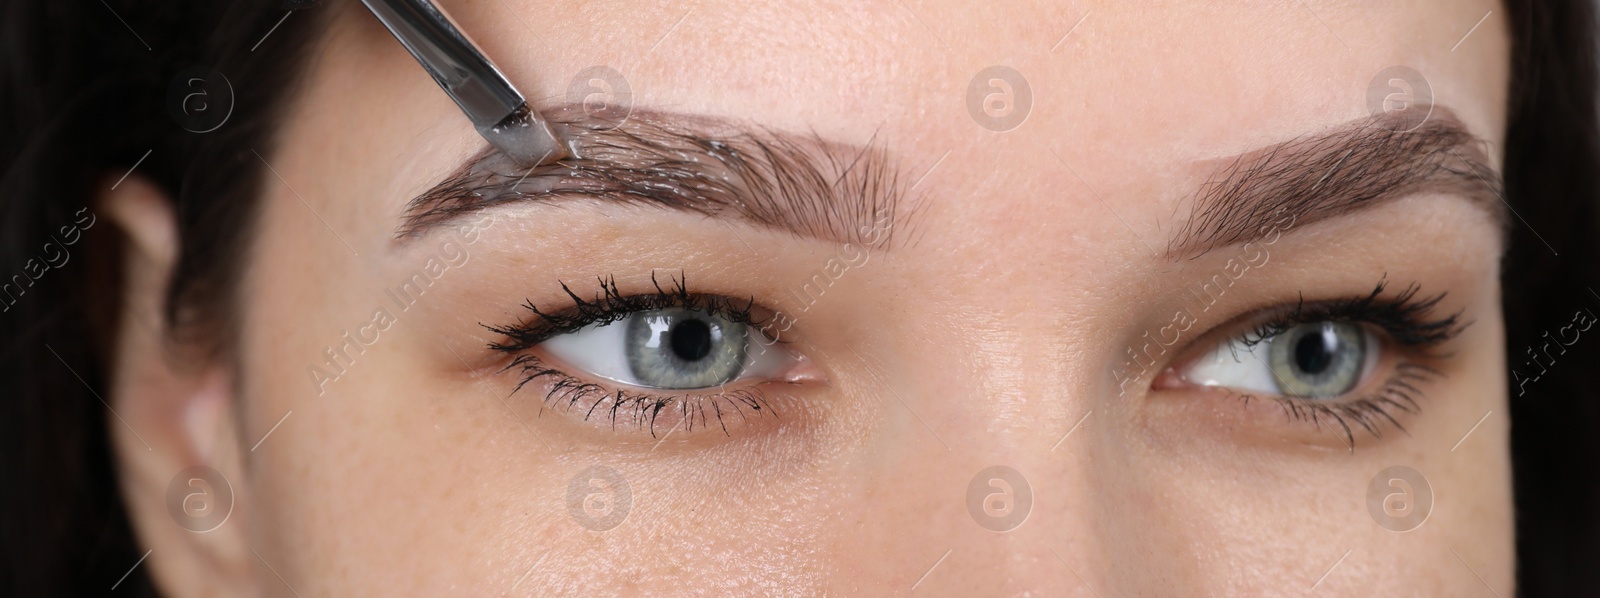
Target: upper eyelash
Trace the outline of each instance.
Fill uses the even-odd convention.
[[[653,272],[651,278],[656,294],[624,296],[617,287],[614,276],[597,278],[600,289],[590,301],[578,296],[564,281],[559,284],[573,302],[572,308],[548,313],[527,300],[523,306],[534,314],[533,319],[508,326],[483,326],[507,340],[489,344],[490,349],[509,354],[522,353],[557,335],[573,332],[591,325],[615,322],[635,312],[675,307],[698,310],[759,328],[760,323],[752,318],[754,298],[741,302],[724,297],[691,293],[682,272],[664,289]],[[1327,321],[1370,323],[1383,329],[1395,342],[1408,347],[1433,347],[1454,338],[1471,323],[1460,323],[1461,311],[1430,320],[1426,317],[1448,293],[1418,299],[1420,285],[1412,284],[1392,298],[1381,297],[1388,284],[1386,277],[1366,296],[1307,304],[1302,297],[1290,313],[1256,326],[1242,341],[1249,347],[1276,336],[1299,324]],[[1439,373],[1422,365],[1401,363],[1394,377],[1373,395],[1335,404],[1276,396],[1288,416],[1320,425],[1323,415],[1337,421],[1353,451],[1355,441],[1353,424],[1380,438],[1382,419],[1404,432],[1405,428],[1387,411],[1388,404],[1408,413],[1417,413],[1420,390],[1410,383],[1428,380]],[[602,386],[572,377],[527,354],[519,355],[500,371],[521,368],[523,376],[513,393],[540,376],[557,378],[545,403],[565,403],[570,408],[585,398],[596,398],[585,419],[610,398],[613,429],[622,407],[632,405],[635,418],[655,436],[654,421],[676,400],[689,426],[694,426],[688,398],[647,393],[605,392]],[[742,405],[765,412],[763,397],[753,392],[731,397],[730,405],[743,417]],[[704,404],[692,405],[705,426]],[[722,424],[722,410],[714,404],[717,420]]]
[[[528,299],[522,306],[535,315],[529,320],[506,326],[479,325],[506,339],[490,343],[489,349],[505,353],[518,353],[532,348],[557,335],[574,332],[587,326],[616,322],[635,312],[672,308],[695,310],[759,329],[764,322],[753,317],[755,302],[753,296],[743,302],[720,296],[692,293],[687,289],[686,276],[682,274],[672,277],[668,288],[663,288],[653,271],[650,279],[657,293],[640,295],[625,295],[620,292],[613,276],[596,278],[600,288],[593,299],[585,299],[572,291],[567,283],[560,282],[561,288],[573,302],[573,306],[559,311],[543,311]]]
[[[1382,298],[1388,283],[1386,277],[1365,297],[1340,299],[1307,304],[1302,297],[1292,312],[1258,325],[1242,339],[1243,345],[1252,346],[1283,333],[1296,325],[1320,322],[1347,322],[1372,324],[1384,330],[1394,341],[1403,346],[1417,348],[1437,346],[1453,338],[1466,329],[1472,322],[1461,322],[1461,311],[1430,320],[1427,315],[1444,299],[1448,291],[1426,298],[1417,298],[1421,286],[1414,283],[1393,297]]]
[[[1414,349],[1427,349],[1439,346],[1460,334],[1472,323],[1461,321],[1462,310],[1430,320],[1428,315],[1446,296],[1447,292],[1419,299],[1420,285],[1413,283],[1391,298],[1381,297],[1389,282],[1385,276],[1368,295],[1307,304],[1302,297],[1291,312],[1258,325],[1241,340],[1248,347],[1278,336],[1296,325],[1321,322],[1367,323],[1381,328],[1399,345]],[[1320,428],[1325,418],[1337,423],[1348,446],[1354,451],[1356,427],[1376,437],[1381,439],[1384,422],[1405,433],[1405,427],[1388,411],[1392,407],[1413,415],[1421,409],[1417,399],[1424,395],[1417,385],[1440,377],[1440,372],[1421,364],[1402,362],[1395,364],[1396,371],[1382,386],[1367,396],[1339,401],[1273,395],[1291,419],[1311,422]],[[1245,393],[1242,398],[1247,401],[1256,395]]]

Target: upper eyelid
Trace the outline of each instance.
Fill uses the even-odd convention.
[[[1395,339],[1404,345],[1413,346],[1442,343],[1460,334],[1474,322],[1464,319],[1464,308],[1438,316],[1439,307],[1448,295],[1448,291],[1425,295],[1420,284],[1411,283],[1394,292],[1386,274],[1366,295],[1351,295],[1327,299],[1307,300],[1302,295],[1295,303],[1281,303],[1248,311],[1209,328],[1196,335],[1201,339],[1223,334],[1230,339],[1257,333],[1275,327],[1286,327],[1302,323],[1325,321],[1369,322],[1387,331],[1393,328],[1406,328],[1408,324],[1419,324],[1413,332],[1420,336]],[[1372,316],[1383,316],[1380,321],[1372,322]]]

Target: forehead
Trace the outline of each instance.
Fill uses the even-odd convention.
[[[966,94],[973,78],[990,66],[1007,65],[1027,81],[1034,97],[1032,114],[1009,137],[1094,138],[1096,133],[1182,131],[1202,143],[1233,131],[1247,118],[1278,121],[1258,128],[1267,135],[1311,114],[1363,108],[1368,85],[1385,66],[1407,65],[1425,72],[1444,93],[1495,89],[1508,48],[1498,16],[1472,28],[1497,5],[1494,1],[1348,3],[1314,2],[1005,2],[976,7],[967,2],[864,2],[548,3],[508,0],[450,6],[469,30],[527,83],[564,93],[588,67],[607,66],[622,74],[638,102],[678,107],[680,111],[746,114],[785,128],[810,128],[859,141],[878,128],[913,131],[972,125]],[[1456,84],[1489,86],[1448,89]]]
[[[1373,111],[1374,88],[1413,84],[1382,74],[1396,65],[1413,69],[1435,100],[1449,105],[1472,133],[1498,144],[1502,124],[1509,44],[1494,1],[1394,2],[1359,6],[1320,2],[1267,3],[1011,2],[975,8],[957,2],[559,3],[504,1],[441,3],[537,106],[603,98],[682,113],[730,116],[775,129],[809,132],[847,144],[883,144],[924,191],[936,190],[940,210],[962,211],[961,219],[994,210],[1078,204],[1089,210],[1098,198],[1128,212],[1131,227],[1161,228],[1199,175],[1194,165],[1366,116]],[[441,178],[482,144],[450,101],[359,5],[342,5],[313,73],[297,127],[316,138],[338,132],[338,144],[379,172],[402,173],[374,180],[351,176],[331,195],[382,196],[389,226],[407,199]],[[386,97],[381,113],[356,98]]]

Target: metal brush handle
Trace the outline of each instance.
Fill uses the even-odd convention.
[[[500,71],[454,24],[447,15],[429,0],[363,0],[364,4],[422,65],[468,117],[481,135],[493,145],[518,162],[528,165],[549,163],[567,156],[565,148],[542,118],[528,106],[524,97],[504,76]]]

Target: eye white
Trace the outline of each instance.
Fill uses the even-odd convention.
[[[1267,362],[1267,341],[1249,345],[1241,338],[1234,338],[1220,343],[1211,351],[1188,365],[1182,373],[1184,379],[1197,385],[1227,387],[1245,391],[1279,394],[1281,390]]]

